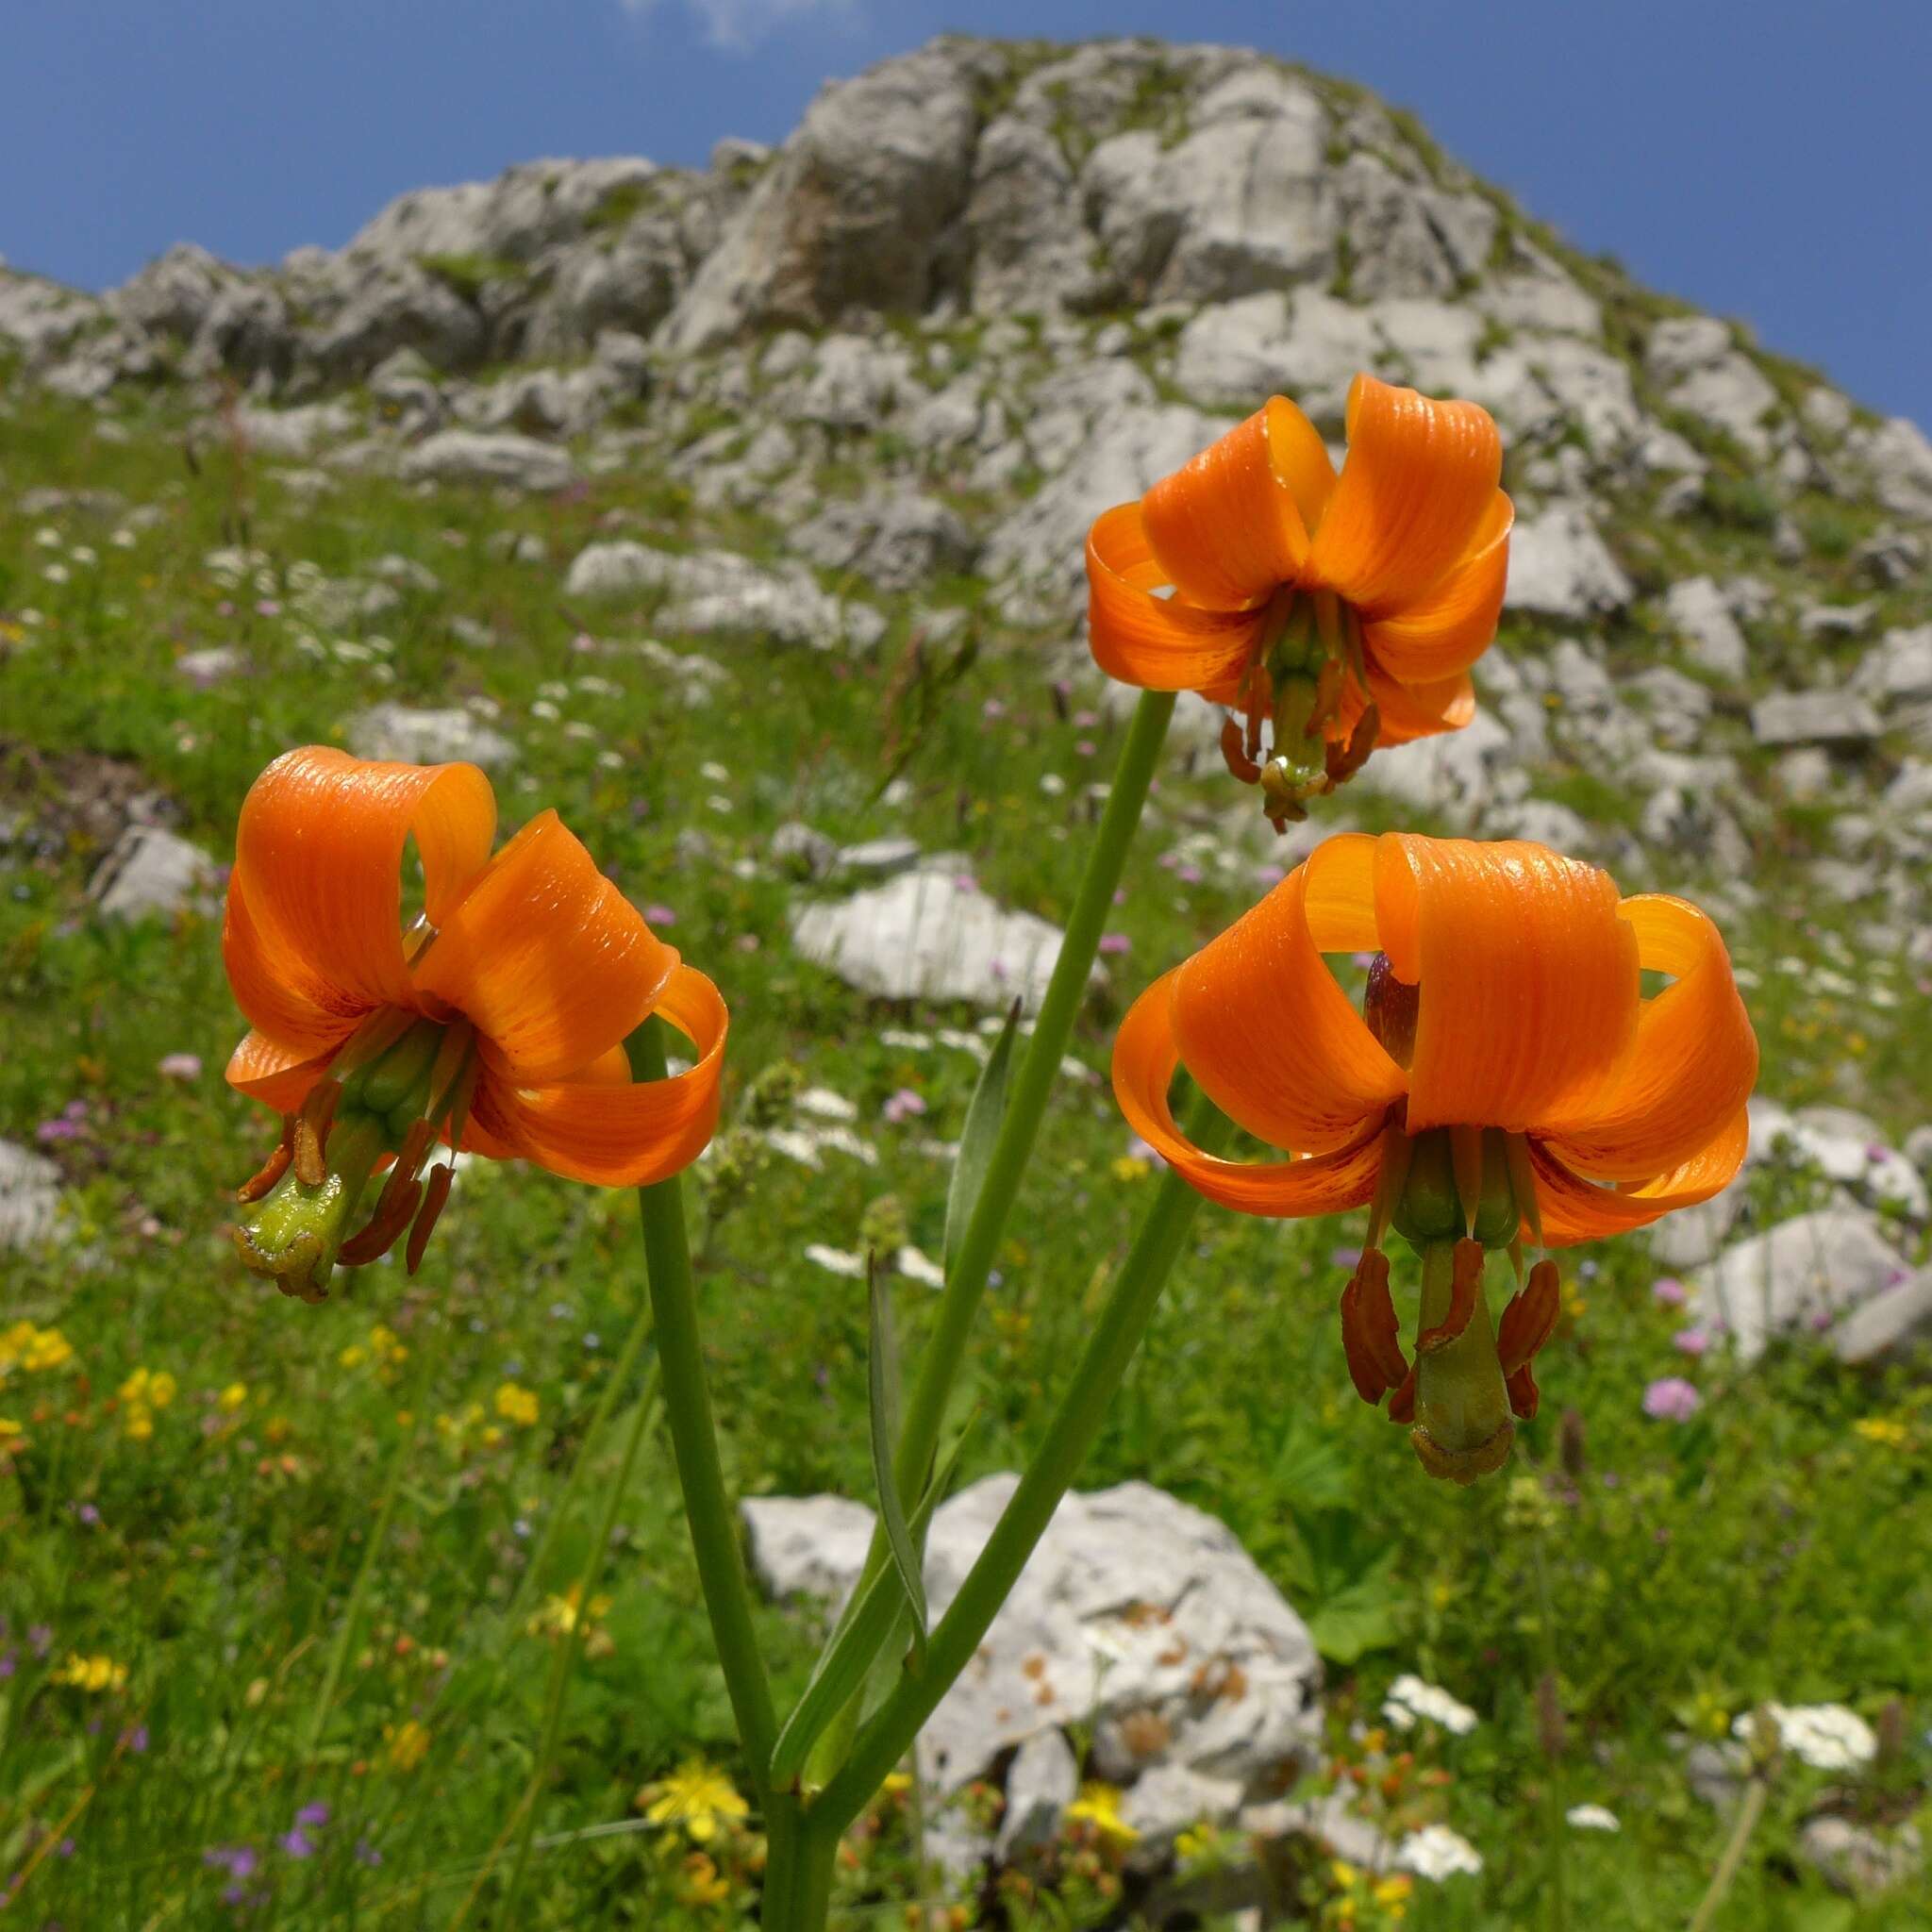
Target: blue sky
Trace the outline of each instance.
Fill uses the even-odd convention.
[[[1151,33],[1256,45],[1359,80],[1418,113],[1446,146],[1592,252],[1614,252],[1649,283],[1754,325],[1766,344],[1819,364],[1863,401],[1932,424],[1932,176],[1924,146],[1932,6],[1895,0],[42,0],[8,9],[6,104],[0,129],[0,256],[86,287],[109,286],[175,240],[194,240],[238,261],[272,260],[301,242],[339,244],[387,200],[415,186],[486,175],[532,156],[642,153],[664,161],[700,161],[723,134],[782,139],[820,83],[947,29],[996,34]]]

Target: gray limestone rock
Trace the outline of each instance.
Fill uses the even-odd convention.
[[[1773,1337],[1802,1330],[1828,1328],[1838,1317],[1905,1281],[1909,1274],[1901,1257],[1884,1239],[1875,1217],[1862,1209],[1843,1205],[1818,1210],[1781,1224],[1729,1249],[1692,1277],[1698,1319],[1706,1325],[1723,1323],[1741,1361],[1756,1361]]]
[[[1727,679],[1742,679],[1749,666],[1746,641],[1724,591],[1708,576],[1685,578],[1674,583],[1666,594],[1665,612],[1668,623],[1683,641],[1693,662],[1716,675]]]
[[[1102,1492],[1067,1494],[988,1636],[921,1736],[918,1757],[925,1777],[945,1792],[985,1774],[1007,1750],[1073,1725],[1133,1736],[1136,1780],[1185,1772],[1191,1793],[1212,1792],[1226,1824],[1244,1796],[1273,1794],[1319,1746],[1321,1664],[1306,1626],[1222,1524],[1145,1483],[1130,1482]],[[863,1507],[830,1498],[760,1499],[741,1506],[751,1530],[753,1566],[767,1588],[781,1595],[808,1590],[833,1601],[851,1588],[865,1558],[872,1519]],[[991,1475],[949,1498],[933,1516],[924,1576],[933,1618],[942,1617],[1017,1484],[1016,1476]]]
[[[1788,745],[1858,745],[1876,741],[1882,730],[1880,720],[1868,700],[1848,690],[1776,692],[1758,701],[1751,708],[1751,729],[1757,744],[1773,747]]]
[[[794,908],[791,921],[792,943],[801,956],[837,974],[864,994],[885,999],[933,1002],[964,1001],[991,1009],[1004,1008],[1018,995],[1028,1011],[1038,1008],[1064,937],[1058,928],[1032,914],[1008,910],[948,872],[906,872],[846,901]]]
[[[349,749],[358,757],[425,764],[458,761],[473,763],[492,774],[502,772],[516,760],[516,746],[465,708],[415,708],[397,702],[383,702],[351,718],[346,733]]]
[[[13,1142],[0,1139],[0,1254],[25,1252],[55,1243],[59,1234],[59,1170],[51,1160]]]
[[[578,478],[575,467],[565,452],[527,436],[509,432],[486,433],[467,430],[445,430],[431,436],[403,456],[399,471],[407,480],[504,485],[509,488],[548,492],[567,489]]]
[[[221,869],[197,846],[171,832],[149,825],[130,825],[124,831],[95,871],[87,889],[100,917],[129,922],[154,917],[171,918],[187,909],[208,909],[220,889]]]
[[[937,498],[914,492],[895,492],[857,500],[835,500],[790,535],[791,546],[822,568],[853,571],[885,591],[908,590],[943,572],[957,572],[969,567],[975,544],[963,520]]]
[[[1588,513],[1576,505],[1560,505],[1531,518],[1519,518],[1512,534],[1505,608],[1576,622],[1623,609],[1635,595],[1632,584],[1607,550]]]

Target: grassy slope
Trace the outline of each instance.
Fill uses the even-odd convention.
[[[352,479],[309,508],[266,470],[241,494],[219,450],[187,472],[171,403],[130,406],[131,441],[101,443],[79,412],[33,401],[9,422],[6,484],[111,487],[165,513],[125,551],[75,513],[0,525],[0,610],[36,605],[49,619],[0,660],[0,799],[56,830],[0,869],[0,1131],[18,1141],[77,1098],[86,1131],[56,1149],[86,1224],[77,1251],[7,1267],[0,1318],[59,1325],[75,1362],[0,1391],[28,1442],[0,1484],[0,1884],[53,1824],[75,1841],[34,1872],[21,1920],[93,1927],[229,1924],[208,1845],[263,1847],[257,1924],[448,1924],[527,1777],[547,1647],[523,1618],[571,1574],[623,1431],[596,1443],[588,1499],[514,1620],[505,1610],[637,1300],[639,1252],[630,1202],[519,1171],[468,1174],[419,1283],[372,1270],[318,1310],[263,1294],[222,1240],[223,1193],[264,1151],[268,1124],[218,1080],[236,1030],[212,923],[105,931],[82,906],[92,853],[58,833],[61,758],[106,754],[180,804],[189,834],[224,855],[246,783],[285,744],[331,738],[373,696],[441,705],[486,694],[523,754],[501,796],[507,824],[554,803],[639,900],[675,908],[670,937],[719,978],[734,1007],[730,1105],[758,1070],[786,1058],[858,1104],[876,1168],[831,1155],[822,1175],[773,1159],[749,1208],[717,1199],[702,1285],[730,1476],[746,1492],[866,1491],[862,1292],[801,1257],[808,1241],[852,1247],[880,1195],[937,1251],[945,1174],[920,1141],[957,1133],[974,1067],[964,1052],[885,1044],[883,1024],[974,1024],[967,1014],[885,1015],[788,952],[785,883],[728,869],[794,816],[843,838],[892,830],[964,853],[987,891],[1051,916],[1070,899],[1082,848],[1081,785],[1107,774],[1116,730],[1058,718],[1024,640],[988,649],[917,746],[905,808],[874,803],[902,629],[869,667],[710,643],[736,680],[731,702],[687,712],[629,659],[579,654],[557,586],[603,510],[629,506],[661,536],[697,537],[676,492],[641,478],[597,482],[581,502],[516,505]],[[1424,1482],[1401,1437],[1353,1401],[1332,1317],[1341,1225],[1266,1226],[1209,1211],[1087,1480],[1145,1476],[1220,1514],[1341,1652],[1338,1709],[1374,1711],[1389,1676],[1412,1667],[1478,1707],[1475,1734],[1426,1748],[1455,1774],[1435,1809],[1485,1849],[1490,1871],[1424,1903],[1412,1924],[1505,1927],[1544,1923],[1548,1797],[1609,1804],[1623,1835],[1570,1840],[1570,1923],[1609,1928],[1682,1923],[1710,1873],[1724,1827],[1689,1791],[1669,1731],[1712,1731],[1757,1698],[1907,1703],[1914,1740],[1927,1722],[1926,1398],[1900,1377],[1862,1380],[1800,1346],[1749,1376],[1676,1356],[1638,1242],[1581,1260],[1512,1478],[1457,1494]],[[660,1440],[650,1442],[622,1513],[606,1655],[579,1669],[545,1833],[623,1820],[637,1786],[695,1751],[729,1764],[733,1748]],[[981,1338],[966,1479],[1021,1457],[1146,1192],[1103,1084],[1062,1091]],[[1768,1090],[1793,1100],[1830,1091],[1861,1038],[1877,1108],[1904,1127],[1924,1064],[1924,1002],[1820,1001],[1802,975],[1843,964],[1830,908],[1780,924],[1805,827],[1781,821],[1764,931],[1738,938],[1760,977]],[[277,596],[299,559],[341,575],[400,551],[442,580],[379,622],[394,680],[308,658],[204,567],[244,507]],[[1245,862],[1193,882],[1155,861],[1228,809],[1224,777],[1166,780],[1121,910],[1120,995],[1227,922],[1256,890]],[[731,1924],[749,1892],[697,1906],[675,1842],[645,1831],[577,1841],[542,1857],[524,1924]],[[1739,1927],[1922,1924],[1918,1900],[1850,1915],[1790,1862],[1792,1822],[1817,1774],[1787,1773],[1723,1923]],[[341,1603],[399,1441],[406,1458],[396,1519],[317,1759],[302,1754]],[[241,641],[261,675],[197,693],[172,668],[181,650]],[[179,1380],[149,1440],[130,1440],[114,1391],[140,1365]],[[1681,1371],[1705,1386],[1704,1416],[1679,1428],[1642,1418],[1644,1383]],[[49,1685],[47,1666],[75,1650],[129,1665],[123,1700]],[[815,1632],[776,1609],[763,1619],[783,1684],[802,1683]],[[1569,1744],[1553,1770],[1540,1748],[1534,1686],[1554,1657]],[[315,1800],[334,1811],[310,1859],[265,1849]],[[492,558],[484,540],[506,527],[539,535],[548,568]],[[1077,1052],[1102,1070],[1119,997],[1089,1011]],[[535,1426],[499,1423],[492,1399],[506,1381],[538,1393]],[[1556,1474],[1558,1417],[1578,1414],[1584,1474]],[[905,1896],[890,1839],[857,1890]],[[924,1120],[890,1128],[878,1110],[903,1086],[925,1098]],[[430,1740],[419,1768],[398,1770],[391,1747],[411,1718]],[[492,649],[458,645],[445,625],[458,612],[491,625]],[[41,573],[76,541],[98,552],[58,587]],[[384,1368],[370,1344],[376,1323],[402,1336],[409,1359]],[[1904,1450],[1853,1432],[1872,1416],[1908,1424]],[[201,1055],[199,1081],[161,1079],[158,1060]],[[694,826],[716,857],[678,862],[677,834]],[[1924,1782],[1918,1742],[1886,1783]],[[145,1749],[108,1759],[138,1712]],[[1888,1816],[1907,1803],[1873,1786],[1859,1803]],[[434,1419],[413,1439],[397,1415],[409,1403]]]

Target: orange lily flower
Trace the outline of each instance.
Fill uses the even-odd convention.
[[[1373,1204],[1366,1247],[1341,1303],[1347,1359],[1358,1393],[1406,1424],[1426,1470],[1465,1483],[1503,1463],[1519,1417],[1533,1416],[1539,1398],[1530,1364],[1559,1315],[1556,1263],[1541,1258],[1492,1329],[1482,1283],[1486,1256],[1507,1251],[1521,1279],[1522,1229],[1545,1249],[1622,1232],[1712,1196],[1736,1175],[1747,1149],[1746,1102],[1756,1080],[1758,1049],[1719,930],[1701,909],[1671,894],[1622,898],[1608,874],[1534,844],[1353,834],[1330,838],[1243,918],[1140,996],[1117,1035],[1114,1089],[1128,1122],[1201,1194],[1252,1215],[1301,1218]],[[1207,1155],[1176,1128],[1167,1090],[1178,1065],[1237,1125],[1303,1158],[1256,1165]],[[1412,1366],[1401,1350],[1381,1236],[1391,1224],[1422,1255],[1422,1288]],[[1324,961],[1324,952],[1374,955],[1359,1016]],[[1661,992],[1641,996],[1643,971],[1671,975]]]
[[[1346,406],[1347,458],[1338,476],[1324,441],[1300,409],[1280,395],[1133,503],[1110,508],[1093,524],[1087,542],[1091,646],[1100,667],[1116,679],[1153,691],[1189,691],[1246,715],[1224,723],[1221,743],[1232,774],[1262,788],[1265,808],[1278,827],[1358,769],[1374,748],[1463,727],[1474,713],[1470,668],[1493,638],[1502,604],[1514,506],[1500,488],[1500,436],[1489,412],[1470,402],[1438,402],[1361,374],[1353,380]],[[1272,720],[1272,750],[1262,758],[1262,719]]]
[[[713,984],[658,939],[552,810],[536,817],[491,858],[497,810],[489,779],[475,765],[368,762],[323,746],[279,757],[253,785],[241,812],[223,939],[230,988],[252,1027],[227,1066],[228,1082],[284,1116],[280,1144],[240,1198],[260,1206],[236,1237],[244,1262],[292,1294],[322,1301],[333,1267],[374,1261],[409,1229],[407,1262],[412,1274],[451,1187],[452,1163],[421,1172],[434,1143],[497,1159],[519,1158],[598,1186],[644,1185],[676,1174],[695,1158],[714,1131],[728,1014]],[[634,1082],[623,1042],[653,1012],[689,1036],[697,1052],[691,1070],[664,1081]],[[402,865],[411,838],[422,865],[425,911],[406,933],[402,914]],[[389,1175],[365,1226],[349,1234],[374,1174],[387,1165]]]

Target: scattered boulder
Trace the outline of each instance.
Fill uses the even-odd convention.
[[[1692,661],[1712,675],[1729,680],[1742,679],[1749,666],[1746,641],[1724,591],[1708,576],[1680,579],[1666,592],[1665,612],[1669,625],[1680,636]]]
[[[835,501],[791,533],[791,546],[820,568],[855,572],[884,591],[908,590],[943,572],[958,572],[969,567],[974,549],[974,538],[961,519],[939,500],[920,493],[897,493],[854,501]]]
[[[1884,1239],[1875,1217],[1861,1208],[1840,1205],[1804,1214],[1728,1249],[1692,1278],[1698,1320],[1706,1326],[1723,1324],[1741,1361],[1756,1361],[1773,1337],[1807,1328],[1826,1329],[1838,1316],[1905,1281],[1909,1274],[1901,1257]]]
[[[566,597],[591,600],[641,599],[657,592],[664,598],[657,618],[663,628],[696,635],[755,633],[783,643],[824,652],[849,645],[867,647],[882,633],[883,620],[865,607],[844,605],[821,590],[808,570],[794,564],[769,571],[734,553],[723,551],[675,554],[625,540],[591,544],[572,563],[564,584]]]
[[[125,922],[173,917],[186,910],[209,908],[220,892],[222,871],[199,847],[167,830],[148,825],[129,824],[105,857],[90,880],[89,894],[101,917]]]
[[[1611,556],[1587,512],[1576,505],[1559,505],[1533,518],[1519,518],[1511,536],[1506,608],[1577,623],[1624,608],[1634,598],[1634,586]]]
[[[1102,1492],[1068,1494],[978,1652],[930,1720],[918,1743],[923,1774],[943,1793],[988,1774],[1008,1750],[1076,1726],[1091,1734],[1108,1774],[1133,1786],[1155,1777],[1149,1804],[1174,1784],[1215,1808],[1205,1814],[1231,1824],[1245,1795],[1273,1796],[1319,1746],[1321,1663],[1306,1625],[1222,1524],[1151,1486],[1134,1481]],[[850,1591],[865,1559],[873,1517],[861,1505],[824,1497],[748,1499],[741,1507],[750,1528],[752,1564],[767,1588],[782,1595],[808,1590],[831,1602]],[[1013,1475],[991,1475],[946,1500],[932,1518],[924,1572],[932,1617],[941,1618],[1018,1483]],[[1178,1816],[1168,1803],[1158,1807],[1164,1822]]]
[[[1809,745],[1863,745],[1878,739],[1883,725],[1869,701],[1851,691],[1836,690],[1774,692],[1752,706],[1751,724],[1754,739],[1761,746]]]
[[[1005,1008],[1017,995],[1028,1011],[1039,1007],[1064,938],[1059,928],[1032,914],[1008,910],[949,873],[916,869],[842,902],[795,908],[791,922],[792,944],[800,954],[870,996],[893,1000],[964,1001],[991,1009]]]
[[[502,772],[516,760],[516,746],[464,708],[414,708],[396,702],[383,702],[351,719],[347,731],[348,747],[357,757],[426,764],[465,760],[493,774]]]
[[[58,1236],[60,1173],[53,1161],[13,1142],[0,1139],[0,1254],[24,1252],[53,1243]]]
[[[566,453],[530,437],[515,433],[447,430],[432,435],[404,456],[399,470],[406,480],[491,484],[546,493],[566,489],[577,480],[576,469]]]

